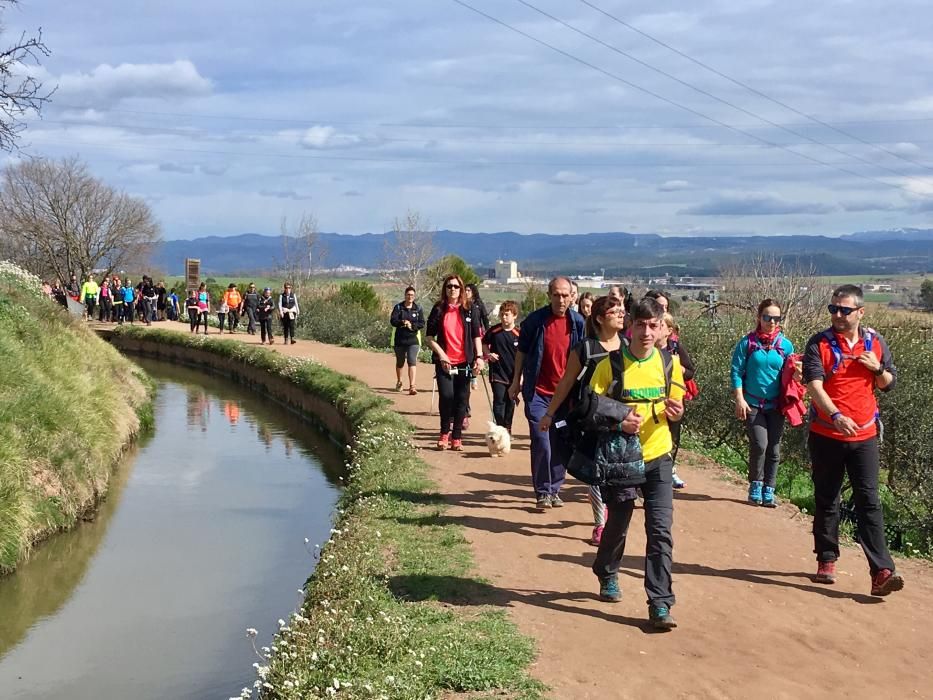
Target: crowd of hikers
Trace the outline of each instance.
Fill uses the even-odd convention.
[[[606,295],[580,294],[576,284],[567,277],[555,277],[548,286],[549,303],[519,320],[519,304],[506,300],[499,305],[497,324],[491,325],[478,292],[456,275],[447,275],[441,284],[440,297],[426,314],[415,301],[417,291],[410,286],[391,314],[396,362],[396,391],[403,391],[402,371],[407,364],[408,394],[416,394],[416,365],[422,342],[432,351],[439,412],[438,450],[463,450],[463,432],[468,428],[471,392],[480,376],[487,383],[494,422],[511,434],[516,406],[522,403],[529,428],[531,484],[538,512],[564,506],[560,491],[568,473],[588,484],[594,522],[592,544],[598,547],[593,567],[602,601],[621,600],[618,573],[636,500],[643,499],[646,535],[645,584],[650,624],[657,629],[672,629],[673,494],[687,485],[677,474],[676,463],[685,406],[699,394],[695,366],[683,342],[666,293],[654,290],[635,300],[622,285],[609,287]],[[834,584],[839,550],[840,495],[845,475],[852,485],[858,539],[868,560],[872,596],[884,596],[901,589],[904,583],[887,548],[878,486],[880,418],[874,391],[890,391],[896,382],[896,369],[885,339],[862,323],[865,311],[862,288],[846,284],[835,289],[827,307],[831,325],[811,337],[800,354],[780,330],[783,317],[780,301],[768,297],[758,303],[755,327],[735,342],[730,375],[736,418],[743,422],[749,441],[747,503],[768,508],[778,507],[775,489],[784,424],[807,425],[815,500],[813,532],[817,583]]]
[[[598,548],[592,569],[599,581],[599,598],[611,603],[621,599],[618,574],[636,501],[642,498],[646,527],[645,586],[650,624],[659,630],[677,627],[670,611],[675,601],[672,585],[674,490],[687,487],[676,471],[682,419],[689,402],[699,394],[695,366],[680,335],[667,294],[653,289],[637,300],[621,285],[610,286],[604,296],[582,293],[569,277],[556,277],[548,284],[548,303],[519,320],[519,305],[510,299],[498,305],[498,323],[492,325],[478,288],[454,274],[444,277],[437,300],[426,313],[416,302],[417,290],[409,286],[390,314],[396,363],[396,391],[417,395],[417,365],[422,344],[431,350],[439,417],[438,450],[463,451],[463,433],[470,428],[471,394],[483,380],[495,425],[511,435],[516,408],[522,404],[529,431],[531,485],[536,511],[562,507],[561,489],[568,473],[587,484],[593,516],[592,544]],[[811,337],[800,353],[780,329],[784,317],[779,299],[765,298],[757,305],[754,328],[735,342],[729,377],[736,418],[743,423],[748,437],[748,504],[769,508],[778,507],[775,491],[784,424],[806,425],[815,503],[813,527],[816,583],[834,584],[839,555],[840,493],[846,475],[852,487],[858,539],[868,561],[872,596],[886,596],[905,585],[887,548],[879,489],[879,438],[882,427],[875,392],[892,390],[898,374],[884,337],[864,324],[864,296],[859,286],[843,285],[835,289],[827,305],[831,324]],[[180,320],[183,308],[192,333],[208,332],[210,313],[216,313],[220,332],[236,333],[243,318],[248,332],[273,345],[273,319],[279,318],[284,342],[294,344],[299,301],[289,282],[277,293],[249,284],[243,293],[233,283],[215,300],[203,282],[183,299],[146,275],[137,283],[116,276],[80,281],[73,275],[68,282],[43,285],[47,294],[66,306],[68,297],[84,305],[86,319],[114,323]]]
[[[182,313],[187,317],[191,332],[207,334],[212,313],[216,314],[218,332],[237,333],[241,319],[245,318],[246,332],[254,336],[258,329],[262,344],[274,344],[273,319],[280,319],[283,342],[295,344],[296,321],[300,311],[298,299],[290,283],[286,282],[281,292],[273,296],[272,289],[266,286],[260,294],[255,283],[250,283],[242,294],[236,284],[231,283],[218,299],[212,299],[205,282],[188,291],[186,298],[180,300],[177,293],[162,281],[156,282],[145,274],[136,285],[130,278],[121,279],[118,275],[106,275],[98,282],[93,275],[88,275],[84,282],[79,282],[77,275],[72,275],[68,282],[42,282],[43,292],[66,308],[69,298],[84,307],[83,318],[104,323],[122,324],[139,322],[148,325],[158,321],[182,321]]]

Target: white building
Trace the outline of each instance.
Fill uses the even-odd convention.
[[[519,273],[516,261],[509,261],[497,260],[495,266],[495,282],[498,284],[521,284],[524,280]]]

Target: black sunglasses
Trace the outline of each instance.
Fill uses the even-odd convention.
[[[829,304],[827,308],[830,314],[834,315],[841,312],[843,316],[848,316],[862,307],[847,307],[833,304]]]
[[[462,288],[458,285],[452,284],[447,284],[446,287],[446,289],[458,289]]]
[[[783,316],[779,315],[762,314],[761,317],[762,321],[766,322],[770,322],[779,323],[783,320]]]

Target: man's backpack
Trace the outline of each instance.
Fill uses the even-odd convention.
[[[833,355],[833,364],[824,380],[824,384],[829,381],[839,370],[844,360],[854,357],[849,353],[843,351],[832,328],[828,328],[819,335],[826,341]],[[874,341],[877,336],[877,331],[869,327],[860,330],[865,352],[872,352]],[[861,430],[868,428],[874,422],[877,426],[879,441],[883,440],[884,428],[880,414],[877,410],[873,420],[857,428]],[[826,425],[833,425],[820,417],[816,410],[815,404],[811,403],[809,417],[809,421],[816,421]]]

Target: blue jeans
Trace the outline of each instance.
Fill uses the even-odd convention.
[[[557,495],[565,480],[566,472],[560,447],[553,426],[548,433],[541,433],[539,423],[548,410],[551,398],[536,393],[531,401],[525,403],[525,414],[529,424],[532,481],[536,496]]]

